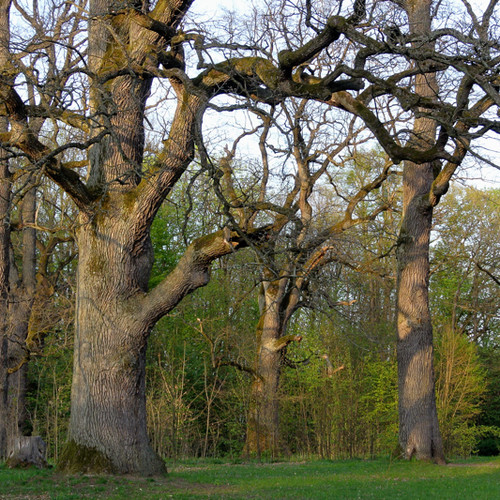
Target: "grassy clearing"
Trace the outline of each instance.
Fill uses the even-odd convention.
[[[383,460],[315,461],[259,464],[255,463],[240,464],[215,463],[196,461],[169,465],[169,475],[164,478],[145,479],[130,477],[98,476],[62,476],[51,470],[10,470],[0,466],[0,498],[5,500],[24,499],[78,499],[82,498],[103,499],[169,499],[212,498],[235,499],[243,498],[282,499],[428,499],[500,499],[500,457],[490,458],[477,458],[444,466],[437,466],[430,464]]]

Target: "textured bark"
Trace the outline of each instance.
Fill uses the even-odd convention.
[[[178,304],[185,295],[208,282],[210,264],[214,259],[231,252],[245,242],[224,239],[222,232],[200,238],[190,245],[174,270],[155,288],[148,292],[147,288],[153,259],[153,252],[149,232],[153,218],[168,192],[185,170],[194,153],[194,133],[205,101],[185,92],[178,86],[179,101],[164,152],[158,157],[158,169],[153,168],[142,181],[137,174],[142,162],[144,134],[144,104],[150,88],[143,80],[127,77],[117,79],[112,89],[113,100],[120,103],[119,109],[133,110],[129,113],[119,113],[121,119],[112,123],[113,139],[100,145],[97,157],[91,154],[92,170],[98,172],[89,176],[104,182],[108,192],[102,196],[93,212],[81,213],[77,239],[79,254],[77,281],[75,349],[68,445],[60,459],[59,468],[70,472],[88,470],[96,472],[136,473],[144,475],[158,474],[164,471],[163,463],[150,447],[147,434],[145,400],[145,356],[148,336],[156,321]]]
[[[69,443],[60,461],[60,468],[69,472],[82,471],[156,474],[164,471],[164,465],[150,447],[146,427],[145,390],[145,352],[149,325],[137,320],[136,311],[129,299],[138,290],[146,290],[152,259],[151,245],[144,245],[143,251],[135,257],[125,250],[129,248],[130,224],[110,202],[110,210],[117,213],[116,217],[99,218],[92,224],[82,225],[78,233],[79,258],[77,282],[75,349],[69,434]],[[105,463],[95,461],[95,454],[105,457]],[[87,451],[96,450],[94,455]]]
[[[405,457],[444,462],[444,457],[437,416],[433,360],[433,335],[428,296],[429,276],[429,245],[432,222],[432,207],[428,200],[434,178],[433,165],[429,163],[417,164],[406,161],[403,176],[403,215],[397,250],[398,271],[397,312],[397,347],[399,402],[399,440]],[[425,36],[430,31],[430,0],[419,0],[406,3],[411,33]],[[433,119],[422,117],[415,120],[412,141],[417,148],[428,149],[435,140],[436,125]],[[420,95],[432,98],[436,95],[437,85],[435,74],[428,74],[416,77],[416,92]]]
[[[263,281],[261,293],[261,313],[256,333],[257,339],[257,351],[253,382],[251,388],[250,400],[247,421],[247,433],[245,445],[245,454],[252,456],[260,456],[264,453],[273,455],[280,451],[279,430],[279,385],[282,363],[288,344],[293,341],[301,341],[299,336],[286,336],[286,330],[290,319],[297,306],[299,295],[290,291],[292,282],[285,272],[283,277],[274,281]],[[266,279],[269,279],[272,273],[266,269]]]
[[[273,455],[279,451],[279,382],[281,370],[282,350],[276,349],[275,344],[281,336],[282,327],[280,319],[280,305],[269,293],[265,293],[266,307],[262,312],[257,329],[257,355],[255,371],[256,375],[252,383],[247,424],[247,433],[245,447],[245,453],[250,456],[260,456],[264,453]]]
[[[46,444],[40,436],[18,436],[12,440],[12,442],[6,463],[9,468],[18,467],[35,466],[39,468],[43,468],[47,466],[46,457]]]
[[[11,180],[8,162],[3,148],[0,152],[0,460],[5,458],[7,453],[7,432],[6,423],[8,419],[8,343],[7,339],[8,327],[8,320],[9,270],[10,216]],[[9,62],[8,46],[9,40],[9,20],[10,0],[0,0],[0,67]],[[4,117],[0,117],[0,134],[8,131],[8,120]]]
[[[14,443],[25,431],[27,415],[26,410],[26,388],[27,362],[26,340],[28,333],[28,326],[32,303],[34,298],[36,266],[35,258],[36,232],[33,228],[25,225],[33,223],[35,215],[35,190],[31,189],[26,194],[22,203],[22,222],[24,226],[23,232],[22,259],[22,276],[18,275],[12,255],[7,256],[10,261],[8,265],[9,275],[8,291],[5,300],[5,312],[3,330],[4,330],[1,359],[2,381],[2,413],[4,417],[0,422],[0,432],[4,437],[4,455],[9,455]],[[7,245],[10,245],[10,233],[7,238]]]
[[[399,400],[399,420],[400,424],[399,437],[401,447],[406,458],[430,459],[442,462],[444,458],[437,416],[434,381],[433,354],[433,334],[428,299],[429,263],[429,241],[432,218],[432,209],[421,201],[428,193],[433,178],[431,166],[425,165],[412,165],[412,177],[416,174],[420,185],[419,189],[410,194],[408,185],[409,179],[406,175],[404,193],[409,203],[405,209],[398,247],[398,286],[397,313],[398,341],[397,345]]]
[[[8,165],[6,161],[0,161],[0,460],[6,458],[7,452],[7,435],[9,382],[8,371],[8,302],[7,304],[9,289],[9,252],[10,230],[10,220],[8,216],[10,212],[10,180],[8,172]]]
[[[244,451],[246,456],[255,456],[260,458],[263,454],[274,456],[280,451],[279,434],[279,382],[281,370],[281,361],[282,357],[279,351],[270,350],[260,347],[258,355],[258,377],[252,382],[247,424],[247,433]]]

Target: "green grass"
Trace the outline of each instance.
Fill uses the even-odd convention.
[[[418,500],[500,499],[500,457],[490,458],[477,458],[444,466],[421,463],[383,460],[311,461],[305,462],[228,464],[203,461],[170,464],[168,476],[162,478],[146,479],[130,477],[104,476],[62,476],[51,470],[11,470],[0,466],[0,499],[78,499],[82,498],[139,500],[175,498],[179,499],[200,498],[247,499],[407,499]]]

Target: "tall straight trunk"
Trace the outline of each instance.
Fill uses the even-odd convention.
[[[257,329],[257,347],[256,373],[251,388],[247,425],[247,433],[245,447],[245,454],[259,457],[264,453],[273,455],[279,451],[279,383],[281,371],[282,349],[276,349],[275,344],[281,336],[281,328],[278,312],[263,311],[261,315]]]
[[[247,433],[244,451],[246,455],[261,457],[262,453],[274,455],[280,451],[279,426],[279,386],[282,363],[288,344],[293,341],[300,341],[302,337],[294,335],[285,335],[289,321],[297,306],[298,296],[296,288],[290,291],[291,280],[287,277],[288,272],[284,272],[284,277],[273,281],[264,281],[261,291],[261,313],[256,331],[257,351],[254,379],[251,388],[249,408],[247,419]],[[266,269],[265,274],[269,280],[272,273]]]
[[[6,457],[7,451],[7,433],[6,424],[8,417],[8,320],[9,273],[10,261],[9,253],[10,249],[10,221],[11,199],[11,178],[6,151],[0,148],[0,460]],[[10,61],[8,49],[10,40],[9,22],[10,0],[0,0],[0,68]],[[3,115],[0,119],[0,133],[8,132],[8,121]]]
[[[9,376],[9,422],[10,428],[9,443],[13,443],[13,439],[25,434],[27,430],[26,396],[28,347],[26,343],[29,332],[29,322],[36,291],[36,231],[33,226],[35,222],[36,204],[36,188],[33,187],[26,192],[22,201],[21,217],[22,225],[22,267],[20,276],[15,273],[15,264],[11,263],[11,276],[9,310],[9,364],[11,372]],[[39,332],[31,332],[35,335]]]
[[[428,295],[429,281],[429,244],[433,212],[428,198],[434,179],[433,165],[429,163],[417,164],[406,161],[403,176],[403,213],[397,249],[397,344],[399,407],[399,441],[405,457],[445,462],[437,415],[433,359],[433,334]],[[406,3],[411,33],[425,37],[431,30],[430,0],[419,0]],[[434,143],[436,130],[435,120],[424,117],[415,118],[412,141],[416,147],[426,149]],[[428,73],[417,77],[415,85],[417,94],[432,98],[437,94],[436,74]]]
[[[7,454],[7,426],[9,413],[8,408],[9,381],[8,370],[8,307],[9,285],[9,253],[10,231],[10,178],[7,161],[1,159],[0,164],[0,460],[5,459]]]

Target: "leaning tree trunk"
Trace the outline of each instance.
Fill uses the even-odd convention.
[[[398,263],[397,290],[397,347],[399,402],[399,441],[405,457],[444,462],[443,448],[439,429],[436,405],[433,358],[433,333],[429,305],[429,245],[433,214],[429,196],[434,178],[433,165],[429,163],[419,164],[408,162],[404,165],[403,184],[403,215],[398,242],[397,259]],[[411,33],[426,36],[430,31],[430,0],[406,3]],[[426,149],[435,142],[436,121],[425,117],[415,119],[412,141],[416,147]],[[427,73],[416,78],[416,93],[431,98],[436,95],[437,85],[435,74]]]

